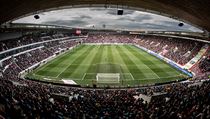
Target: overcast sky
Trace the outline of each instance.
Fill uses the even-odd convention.
[[[42,13],[39,14],[40,18],[39,20],[34,19],[33,15],[19,19],[15,21],[12,22],[15,23],[27,23],[44,24],[59,25],[63,25],[72,27],[93,28],[103,28],[104,24],[106,29],[120,29],[139,30],[151,30],[172,31],[189,31],[200,32],[202,31],[190,25],[186,24],[182,27],[177,26],[181,22],[167,17],[162,16],[144,12],[138,11],[128,10],[124,10],[124,15],[120,16],[121,15],[117,15],[117,8],[74,8],[72,9],[66,9],[53,11]]]

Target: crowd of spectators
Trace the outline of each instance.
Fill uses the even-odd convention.
[[[162,55],[178,63],[179,64],[183,65],[190,61],[200,50],[204,43],[185,39],[170,38],[157,36],[140,36],[138,39],[137,43],[141,46],[145,47],[146,48]]]
[[[202,79],[204,78],[208,78],[210,75],[210,46],[204,54],[203,54],[202,58],[191,67],[190,70],[195,73],[196,77],[195,75],[195,78],[199,78],[198,77]]]
[[[88,43],[133,43],[134,39],[136,36],[134,35],[115,35],[111,34],[113,35],[107,34],[101,34],[95,35],[97,34],[92,34],[88,36],[88,38],[83,42]]]
[[[208,53],[199,63],[199,68],[200,68],[202,72],[210,72],[210,52],[208,52]]]
[[[8,80],[0,79],[0,118],[21,119],[64,119],[62,118],[71,119],[79,119],[83,118],[87,119],[91,118],[118,119],[145,119],[149,118],[154,119],[206,119],[210,118],[210,82],[208,81],[198,85],[193,85],[190,83],[184,83],[170,84],[161,86],[141,88],[135,89],[127,89],[121,90],[117,89],[113,90],[97,89],[93,89],[75,88],[58,86],[28,81],[24,81],[24,85],[16,84]],[[153,97],[149,103],[141,98],[136,98],[141,94],[150,96],[154,95],[151,93],[163,93],[165,94],[154,98]]]
[[[20,47],[21,46],[30,44],[38,42],[46,41],[56,39],[67,37],[69,37],[69,35],[58,33],[53,33],[43,34],[39,33],[41,34],[36,33],[38,34],[33,34],[25,35],[21,37],[13,39],[11,39],[0,41],[0,52],[3,51],[17,47]]]

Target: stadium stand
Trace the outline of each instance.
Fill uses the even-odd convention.
[[[94,35],[89,35],[88,38],[83,42],[88,43],[133,43],[135,37],[136,37],[135,35],[131,36],[125,35],[118,35],[102,34],[92,34]]]
[[[165,37],[149,36],[140,36],[139,39],[138,44],[144,47],[162,55],[178,63],[179,64],[183,65],[185,64],[196,55],[203,45],[203,43],[189,40],[183,39],[169,38]]]
[[[69,48],[80,43],[76,40],[62,40],[60,41],[55,41],[43,43],[42,47],[35,48],[12,56],[2,62],[0,79],[0,118],[9,118],[13,119],[26,118],[56,118],[58,119],[67,118],[124,118],[141,119],[150,118],[171,119],[175,118],[178,119],[197,118],[206,119],[210,118],[210,84],[209,80],[202,81],[198,80],[182,83],[178,83],[156,86],[136,88],[134,89],[95,89],[77,88],[41,83],[33,81],[20,79],[19,74],[21,71],[51,56],[58,51],[62,49]],[[180,42],[181,39],[171,39],[159,37],[143,36],[138,37],[134,36],[118,35],[90,35],[84,42],[87,43],[135,43],[152,50],[158,53],[162,53],[164,45],[168,52],[163,55],[179,63],[183,64],[190,60],[199,50],[203,45],[202,43],[191,41],[184,41]],[[199,61],[198,68],[203,72],[209,71],[209,54],[207,51],[206,57]],[[57,35],[49,39],[65,37],[62,35]],[[20,45],[14,43],[15,45],[10,47],[11,49]],[[190,51],[187,57],[183,55]],[[143,99],[142,95],[147,98]],[[159,47],[154,47],[158,44]]]
[[[34,43],[45,41],[49,41],[55,39],[63,38],[67,37],[71,37],[75,36],[72,34],[68,34],[54,33],[48,32],[50,33],[45,33],[39,32],[41,33],[37,32],[39,33],[25,35],[21,37],[13,39],[9,39],[1,41],[0,44],[0,51],[3,51],[8,50],[13,48],[22,46]]]
[[[193,78],[198,79],[210,78],[208,77],[210,74],[210,48],[208,48],[208,49],[204,55],[202,57],[194,66],[189,69],[197,75]]]
[[[134,118],[138,119],[145,118],[165,118],[170,119],[174,118],[178,119],[193,118],[199,118],[206,119],[210,117],[210,107],[209,103],[210,95],[209,97],[210,89],[210,81],[203,82],[198,85],[193,85],[189,83],[183,83],[165,85],[163,86],[124,90],[104,90],[82,89],[49,85],[35,82],[26,81],[22,84],[16,84],[8,80],[2,79],[0,87],[0,113],[1,117],[8,118],[17,118],[15,119],[24,118]],[[154,95],[156,93],[160,93],[164,94],[157,97],[154,97],[148,102],[138,97],[140,94],[148,96]]]

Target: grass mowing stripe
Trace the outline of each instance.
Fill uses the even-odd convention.
[[[115,57],[113,59],[115,62],[120,64],[122,69],[122,73],[130,73],[128,66],[126,65],[119,52],[121,52],[115,47],[117,46],[112,46],[110,49],[110,50],[112,57]],[[123,75],[122,79],[125,80],[126,78],[123,74],[122,77]],[[113,54],[114,52],[114,56]]]
[[[118,51],[120,50],[115,47],[117,46],[112,46],[111,48],[111,52],[114,58],[113,57],[114,62],[119,63],[122,67],[123,65],[122,69],[123,67],[123,73],[130,73],[128,66],[124,61],[121,56],[120,53],[122,51]]]
[[[140,57],[137,55],[136,54],[138,53],[134,53],[137,51],[133,52],[131,47],[131,49],[129,49],[129,46],[124,46],[126,47],[122,47],[129,52],[126,52],[131,56],[133,56],[133,61],[135,57],[136,61],[138,61],[142,64],[144,65],[143,66],[147,67],[150,71],[151,69],[151,71],[154,75],[155,76],[158,78],[161,78],[152,70],[154,69],[152,69],[145,64],[144,64],[145,63],[141,61],[142,57]],[[145,58],[144,56],[143,58]],[[134,62],[135,62],[135,61],[134,60]]]
[[[72,63],[70,63],[77,59],[80,55],[78,55],[73,58],[72,57],[72,56],[78,54],[76,53],[77,52],[73,53],[70,57],[68,53],[66,56],[68,56],[68,59],[66,59],[67,62],[61,62],[58,64],[63,63],[67,64],[68,63],[68,65],[64,65],[67,67],[62,67],[63,69],[56,77],[58,78]],[[83,51],[84,53],[85,49],[89,48],[88,47],[84,47],[84,46],[81,48],[76,50],[79,51]],[[71,58],[71,62],[69,62],[69,58]]]
[[[111,51],[112,46],[110,45],[107,50],[108,56],[108,62],[112,63],[116,63],[114,61],[112,50]]]
[[[105,70],[103,69],[100,71],[106,71],[101,73],[109,73],[117,71],[116,70],[114,64],[113,66],[113,62],[109,62],[108,60],[110,57],[108,54],[108,47],[111,47],[109,45],[105,45],[105,49],[103,55],[104,53],[103,57],[104,56],[103,60],[104,59],[102,63],[103,64],[105,64],[105,67],[101,67],[106,69]]]
[[[125,52],[121,47],[122,46],[116,46],[116,48],[117,48],[119,53],[121,57],[125,63],[125,64],[134,65],[132,66],[133,68],[131,71],[129,67],[129,70],[135,79],[138,79],[139,78],[139,74],[141,74],[142,77],[140,78],[144,77],[142,78],[145,78],[144,74],[135,64]],[[138,75],[135,74],[139,73],[138,74]]]
[[[102,58],[102,54],[104,47],[100,46],[97,46],[97,52],[93,59],[91,63],[93,65],[89,66],[89,67],[87,71],[87,73],[85,77],[84,78],[83,82],[80,82],[80,83],[84,84],[84,82],[86,82],[90,81],[91,78],[91,84],[93,79],[94,81],[96,79],[96,75],[97,71],[98,70],[96,65],[100,63]]]
[[[108,64],[107,55],[107,45],[103,45],[102,47],[104,47],[103,52],[100,53],[102,53],[102,57],[99,63],[100,64]],[[106,66],[105,68],[107,68]],[[99,71],[101,71],[100,69]]]
[[[108,61],[109,63],[114,65],[116,65],[112,68],[114,68],[113,71],[119,71],[116,73],[118,73],[122,74],[123,72],[121,66],[119,65],[120,66],[120,69],[118,69],[119,67],[117,68],[118,67],[114,67],[118,65],[118,64],[114,62],[114,57],[112,51],[112,45],[110,45],[108,46],[107,47]]]
[[[105,49],[106,59],[106,64],[108,64],[104,67],[108,69],[106,69],[107,71],[105,72],[110,73],[120,73],[121,74],[122,73],[121,68],[119,64],[115,64],[113,61],[113,57],[109,49],[111,48],[111,45],[106,45],[106,51]]]
[[[92,66],[92,62],[94,58],[98,51],[97,52],[96,47],[93,48],[95,49],[92,49],[89,53],[80,64],[88,64],[90,65],[83,67],[85,66],[79,65],[79,68],[78,66],[72,74],[71,77],[78,77],[78,78],[82,75],[78,76],[80,75],[78,73],[82,74],[83,72],[83,76],[85,74],[90,66]]]
[[[61,73],[59,77],[61,78],[65,78],[67,76],[71,75],[73,72],[79,65],[71,65],[73,64],[77,64],[81,63],[88,54],[88,52],[94,48],[94,46],[89,46],[87,50],[79,55],[80,56],[76,58],[65,70]]]
[[[96,73],[97,72],[96,65],[100,63],[102,58],[102,55],[104,47],[100,46],[99,46],[97,50],[97,53],[93,59],[91,63],[93,65],[91,66],[90,66],[87,72],[90,73]],[[95,78],[95,77],[94,76],[94,78]]]

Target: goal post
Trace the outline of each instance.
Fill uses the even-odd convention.
[[[114,83],[120,83],[120,74],[118,73],[97,73],[96,78],[97,83],[109,84]]]

